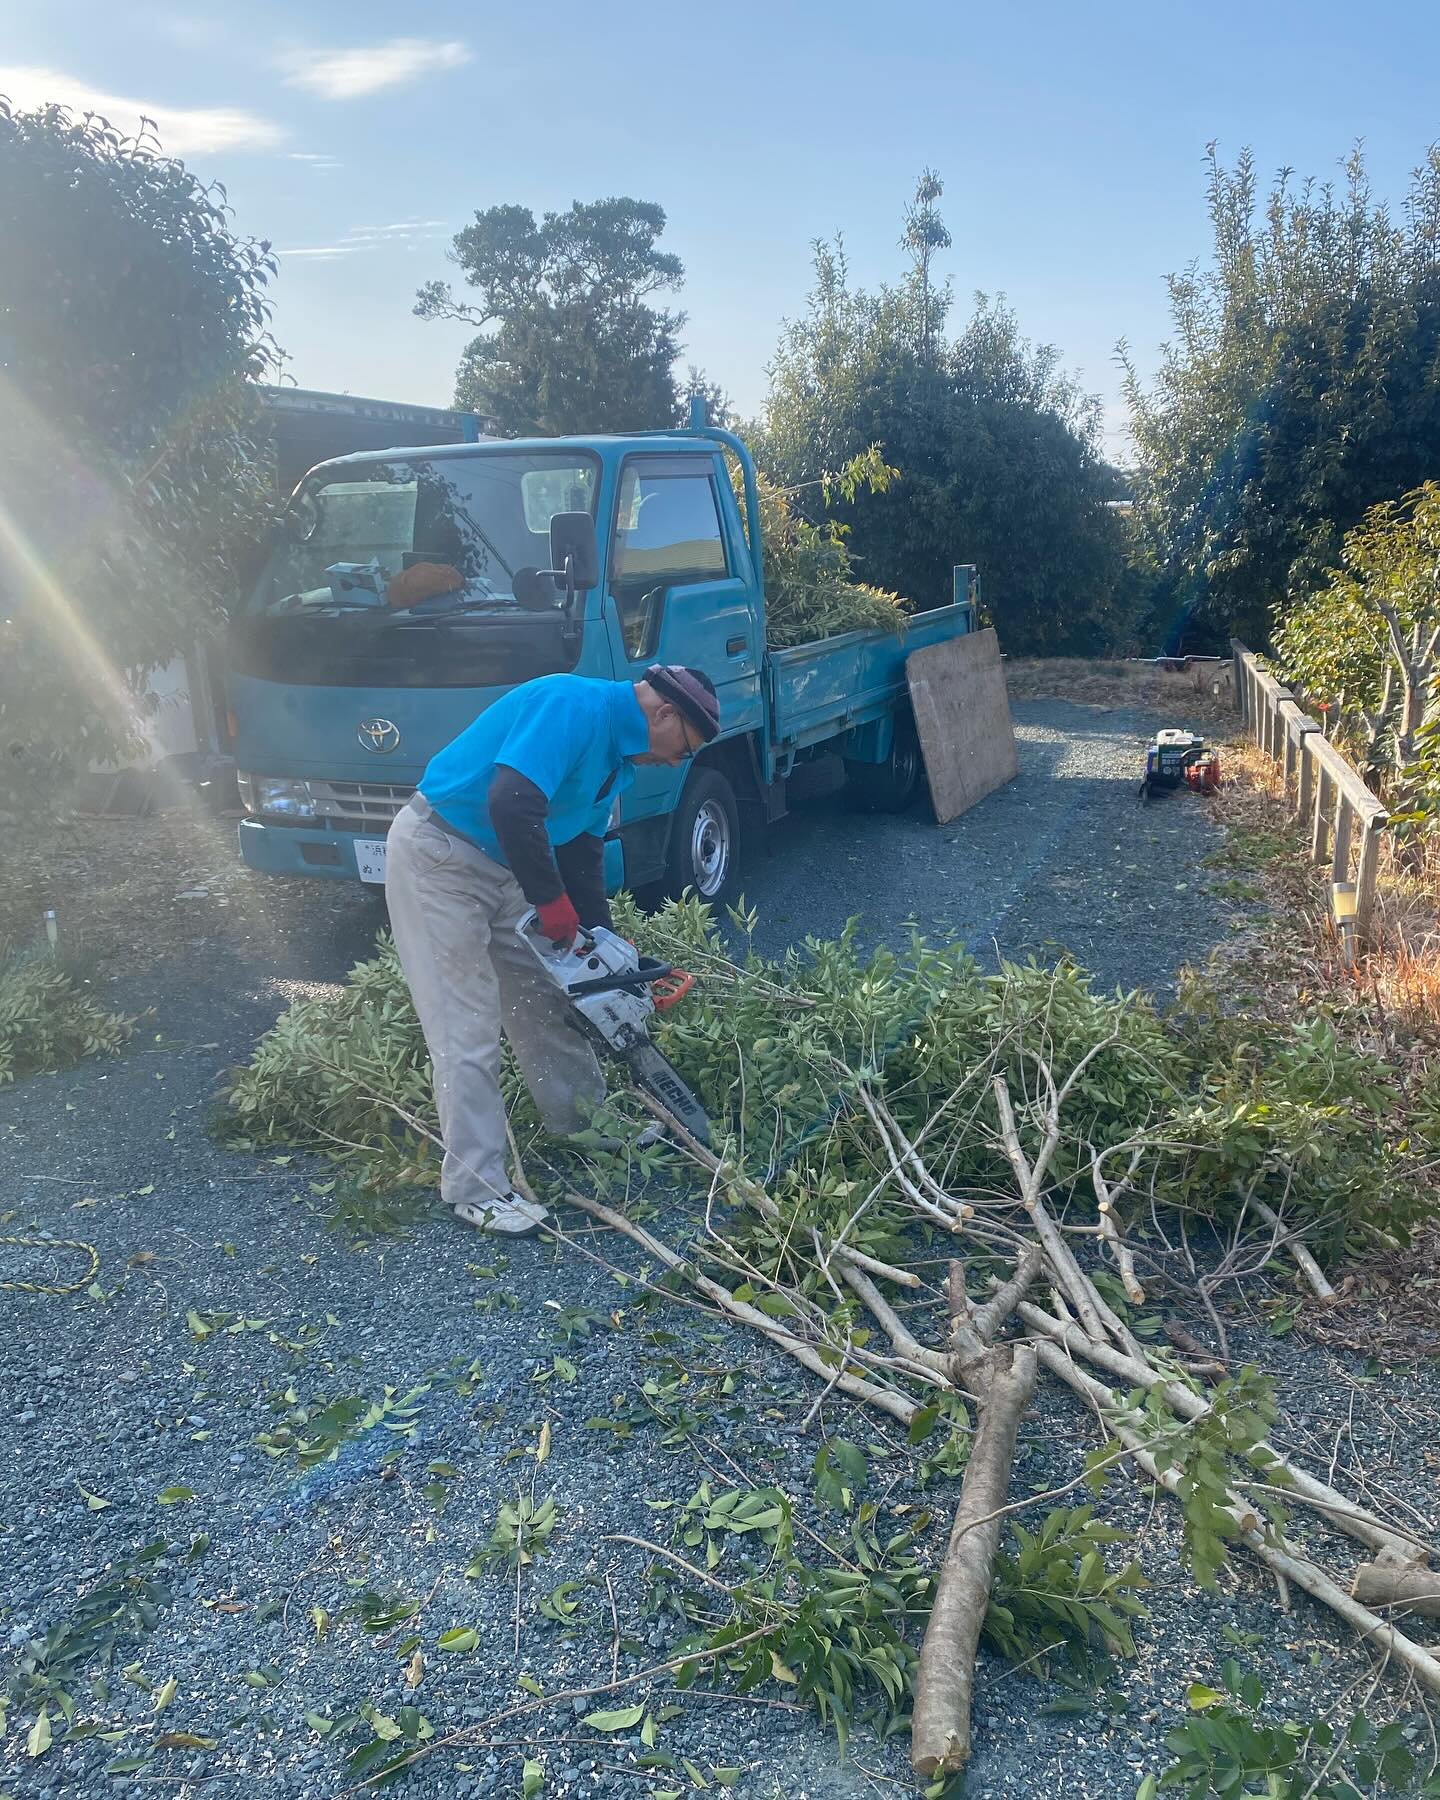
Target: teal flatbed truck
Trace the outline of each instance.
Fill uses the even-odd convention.
[[[643,767],[611,822],[605,861],[610,885],[728,898],[736,877],[740,823],[782,818],[788,781],[802,762],[838,753],[862,804],[895,811],[910,803],[923,778],[904,671],[908,652],[976,628],[975,572],[958,568],[954,604],[913,616],[904,635],[862,630],[787,649],[768,651],[754,462],[735,434],[699,425],[643,435],[482,442],[344,456],[318,465],[298,484],[250,602],[231,623],[226,654],[228,725],[244,813],[238,833],[244,862],[265,873],[383,882],[386,832],[434,753],[511,686],[551,672],[637,680],[652,662],[698,665],[714,680],[721,706],[721,736],[684,768]],[[387,600],[387,584],[419,563],[438,566],[451,589],[399,607]],[[738,505],[726,457],[735,459],[747,504]]]

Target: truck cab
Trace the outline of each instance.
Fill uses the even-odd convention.
[[[238,833],[245,862],[265,872],[383,881],[385,833],[434,754],[511,686],[553,672],[638,681],[653,662],[698,665],[715,682],[721,710],[721,737],[687,768],[640,767],[609,833],[606,871],[612,886],[693,888],[710,901],[725,897],[735,872],[741,809],[771,819],[784,810],[784,783],[796,762],[826,747],[871,771],[905,768],[903,652],[893,635],[863,632],[767,657],[759,516],[753,465],[743,442],[726,431],[696,427],[644,435],[485,442],[347,456],[318,465],[297,486],[259,582],[230,629],[226,663],[230,724],[244,814]],[[973,594],[924,617],[923,642],[970,626]],[[433,594],[409,599],[397,578],[422,563]]]

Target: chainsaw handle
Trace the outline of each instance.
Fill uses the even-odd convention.
[[[689,972],[670,968],[665,974],[655,976],[652,980],[652,994],[657,1011],[663,1011],[674,1005],[690,991],[694,984],[694,975]]]
[[[635,989],[671,976],[674,972],[671,965],[642,957],[636,970],[622,973],[611,973],[570,984],[568,991],[571,997],[581,997],[605,992]]]

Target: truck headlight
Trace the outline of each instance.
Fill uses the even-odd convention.
[[[241,802],[248,814],[291,820],[311,819],[317,816],[317,808],[307,782],[240,773],[237,782]]]

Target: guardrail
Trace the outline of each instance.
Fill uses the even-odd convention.
[[[1333,918],[1343,927],[1353,922],[1354,935],[1364,941],[1372,924],[1382,835],[1389,823],[1385,807],[1325,735],[1321,725],[1305,713],[1291,690],[1278,681],[1242,643],[1232,639],[1235,702],[1250,736],[1283,770],[1287,800],[1293,792],[1292,815],[1309,822],[1311,856],[1319,864],[1329,858]],[[1356,869],[1351,886],[1352,856]]]

